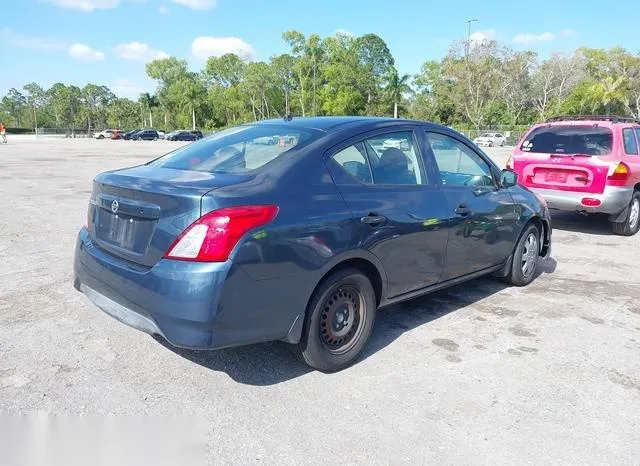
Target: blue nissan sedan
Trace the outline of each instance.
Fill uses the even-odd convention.
[[[339,370],[354,362],[371,335],[376,309],[488,274],[520,287],[535,279],[537,263],[550,255],[552,228],[546,202],[518,184],[515,172],[500,169],[468,139],[449,128],[427,122],[365,117],[321,117],[264,121],[231,128],[182,147],[142,165],[101,173],[94,178],[86,225],[78,234],[74,265],[74,285],[99,308],[129,326],[161,337],[174,346],[202,350],[279,340],[291,343],[297,354],[311,367],[327,372]]]

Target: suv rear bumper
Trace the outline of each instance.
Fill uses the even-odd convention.
[[[626,209],[629,205],[634,189],[632,186],[626,187],[606,186],[603,193],[599,194],[583,192],[577,192],[535,188],[528,188],[545,199],[548,205],[549,209],[568,211],[592,213],[602,213],[612,215],[618,214]],[[600,206],[587,206],[582,204],[583,198],[596,199],[600,201]]]

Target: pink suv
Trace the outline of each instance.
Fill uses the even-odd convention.
[[[517,172],[520,184],[542,196],[547,202],[549,208],[557,210],[608,214],[616,234],[630,236],[638,232],[640,225],[640,121],[614,116],[577,116],[571,117],[558,117],[541,124],[534,125],[522,139],[507,163],[507,167]]]

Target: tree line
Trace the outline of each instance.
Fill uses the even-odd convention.
[[[556,54],[544,59],[532,51],[518,51],[492,40],[453,43],[443,59],[425,62],[417,75],[400,74],[387,44],[375,33],[356,37],[341,33],[325,38],[315,34],[307,36],[297,31],[287,31],[282,36],[290,48],[289,53],[271,57],[268,61],[246,62],[234,54],[209,58],[200,72],[190,71],[186,61],[173,57],[152,61],[146,65],[146,73],[158,83],[155,93],[142,93],[137,100],[117,97],[106,85],[91,84],[81,87],[57,83],[46,89],[34,82],[26,85],[20,90],[13,88],[0,100],[0,119],[13,128],[60,128],[89,131],[111,127],[126,129],[148,127],[168,130],[178,128],[216,129],[251,121],[285,116],[344,115],[398,116],[434,121],[451,126],[480,129],[500,125],[526,125],[560,114],[618,114],[640,118],[640,56],[621,48],[607,50],[582,48],[570,54]]]

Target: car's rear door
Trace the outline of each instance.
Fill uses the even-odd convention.
[[[446,220],[451,225],[442,280],[452,279],[489,268],[503,263],[513,251],[517,235],[517,212],[510,192],[499,188],[497,184],[497,168],[487,159],[485,155],[451,133],[446,133],[428,128],[423,134],[424,152],[427,158],[425,164],[434,166],[437,187],[445,196],[447,204]]]
[[[395,297],[439,282],[443,271],[444,257],[448,237],[446,204],[443,193],[429,179],[422,163],[422,158],[413,126],[402,127],[394,126],[393,129],[379,130],[356,136],[336,146],[326,153],[326,162],[334,181],[351,210],[356,223],[356,227],[362,246],[377,256],[383,265],[387,279],[388,297]],[[391,147],[384,142],[389,140],[400,141]]]

